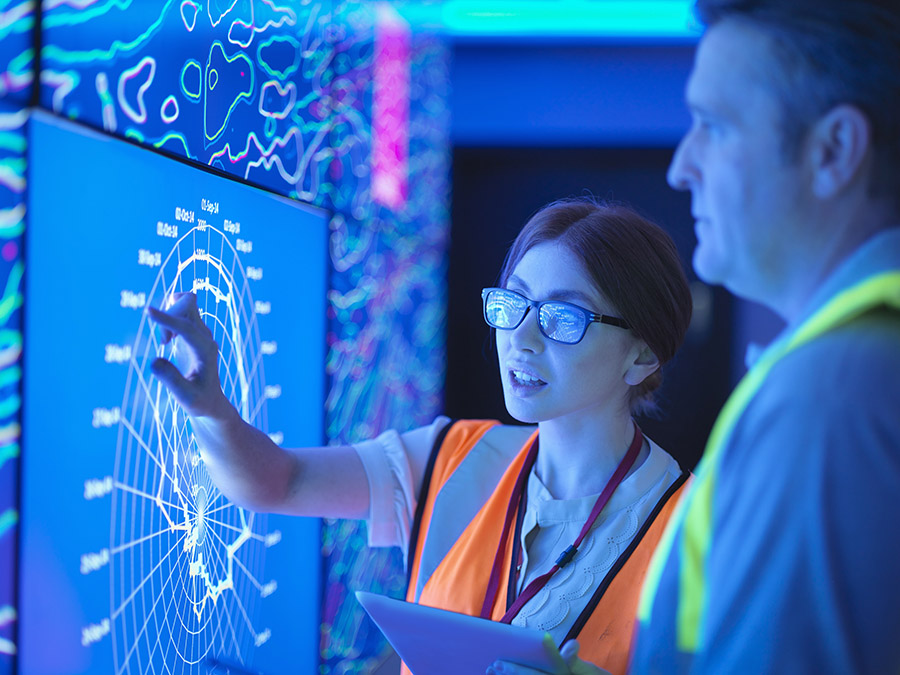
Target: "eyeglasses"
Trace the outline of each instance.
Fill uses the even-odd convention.
[[[500,288],[484,288],[482,294],[484,317],[487,324],[494,328],[508,330],[515,329],[521,324],[531,307],[536,307],[540,332],[549,339],[565,344],[576,344],[582,340],[589,325],[594,322],[603,323],[625,329],[629,328],[627,322],[620,318],[597,314],[581,307],[567,302],[551,301],[540,302],[529,299],[516,292]]]

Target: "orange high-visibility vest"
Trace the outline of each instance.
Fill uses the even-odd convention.
[[[531,443],[538,433],[535,427],[504,426],[495,421],[460,421],[451,425],[427,469],[411,540],[410,580],[406,600],[475,616],[480,614],[513,489]],[[579,638],[579,656],[617,675],[625,673],[641,585],[651,557],[685,483],[685,473],[665,493],[634,539],[614,564],[563,641]],[[507,610],[507,597],[513,542],[510,536],[497,596],[491,618],[498,621]]]

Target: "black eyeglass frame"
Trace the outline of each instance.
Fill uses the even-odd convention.
[[[499,287],[490,287],[482,289],[483,316],[486,323],[493,328],[500,330],[513,330],[519,327],[525,319],[532,307],[536,310],[538,317],[538,324],[541,334],[548,339],[561,344],[574,345],[582,341],[591,323],[601,323],[627,330],[631,328],[624,319],[609,315],[595,313],[578,305],[568,302],[552,300],[546,301],[538,301],[530,299],[518,292]],[[582,334],[576,342],[566,342],[552,337],[546,333],[540,319],[540,309],[544,304],[562,305],[583,313],[587,318]],[[497,326],[488,319],[487,312],[487,299],[490,293],[496,291],[512,294],[524,300],[527,304],[526,308],[518,322],[514,325],[506,327]]]

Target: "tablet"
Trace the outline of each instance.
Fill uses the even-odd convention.
[[[503,660],[560,675],[569,672],[552,638],[548,633],[412,603],[358,590],[355,596],[414,675],[480,675],[497,660]]]

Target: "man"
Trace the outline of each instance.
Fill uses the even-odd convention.
[[[896,527],[900,484],[900,5],[896,0],[698,0],[698,13],[706,28],[685,93],[694,122],[677,149],[668,175],[672,187],[691,191],[698,243],[693,262],[700,277],[773,309],[788,322],[784,333],[761,354],[722,411],[690,490],[655,557],[644,588],[630,670],[636,673],[900,673],[900,533]]]

